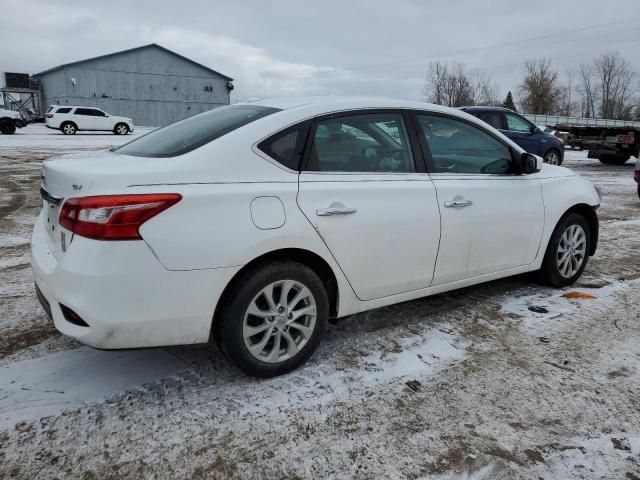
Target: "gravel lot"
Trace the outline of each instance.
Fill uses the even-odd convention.
[[[604,190],[599,248],[576,287],[565,290],[548,289],[525,275],[351,316],[330,325],[325,341],[308,365],[288,376],[260,381],[249,379],[227,364],[217,351],[203,346],[122,352],[98,352],[58,334],[35,299],[29,263],[29,232],[41,205],[38,191],[41,160],[61,153],[105,148],[124,139],[110,135],[81,134],[70,138],[34,125],[13,136],[0,136],[0,478],[338,478],[531,479],[590,478],[640,479],[640,203],[635,190],[632,161],[623,167],[607,166],[586,158],[586,152],[567,152],[566,166],[596,182]],[[587,293],[594,298],[565,298],[571,292]]]

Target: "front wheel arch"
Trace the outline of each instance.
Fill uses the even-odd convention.
[[[589,256],[593,256],[595,254],[597,247],[599,232],[599,223],[595,207],[585,204],[576,204],[567,210],[560,218],[556,224],[567,215],[573,212],[580,214],[587,220],[590,231],[590,247]]]
[[[558,161],[557,165],[560,166],[563,162],[563,158],[561,153],[559,149],[555,147],[550,147],[552,148],[547,149],[542,156],[546,164],[546,161],[547,155],[553,152],[554,154],[555,152],[558,157]]]
[[[239,282],[244,278],[246,272],[277,261],[289,261],[299,263],[308,267],[318,275],[324,284],[329,300],[329,317],[335,317],[338,313],[338,303],[339,297],[337,279],[330,265],[319,255],[308,250],[293,248],[288,248],[269,252],[257,257],[242,267],[229,282],[219,297],[214,313],[209,338],[216,341],[220,338],[219,333],[220,321],[223,310],[232,294],[238,287]]]

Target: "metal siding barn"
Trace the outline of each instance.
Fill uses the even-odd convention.
[[[98,107],[111,114],[132,118],[135,125],[144,126],[163,126],[196,114],[230,103],[230,91],[233,79],[156,44],[145,46],[63,65],[36,74],[42,85],[42,105],[45,110],[50,105],[78,105]]]

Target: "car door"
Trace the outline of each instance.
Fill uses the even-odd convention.
[[[113,128],[110,117],[104,112],[98,109],[89,109],[92,116],[94,118],[92,119],[95,130],[108,131],[112,130]]]
[[[515,172],[510,148],[493,134],[477,125],[460,118],[431,113],[420,113],[415,116],[433,182],[436,188],[441,214],[441,241],[434,275],[433,286],[530,265],[535,258],[541,241],[544,222],[544,212],[540,181],[533,175],[520,175]]]
[[[504,134],[528,152],[539,155],[541,151],[542,132],[524,118],[514,113],[504,112],[504,122],[506,130],[503,131]]]
[[[428,287],[432,280],[440,235],[440,221],[435,188],[427,173],[415,142],[410,142],[409,135],[415,135],[415,129],[411,134],[407,126],[407,114],[400,111],[354,111],[317,118],[312,125],[299,182],[298,205],[327,246],[360,299],[369,300]]]
[[[92,109],[86,108],[76,108],[73,116],[73,120],[76,124],[79,130],[95,130],[95,124],[94,117],[92,113]]]

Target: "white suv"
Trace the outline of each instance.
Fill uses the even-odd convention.
[[[84,107],[78,106],[50,106],[45,116],[45,122],[47,127],[60,130],[67,135],[74,135],[78,130],[89,131],[110,131],[117,135],[125,135],[134,130],[133,119],[111,115],[97,108]]]

